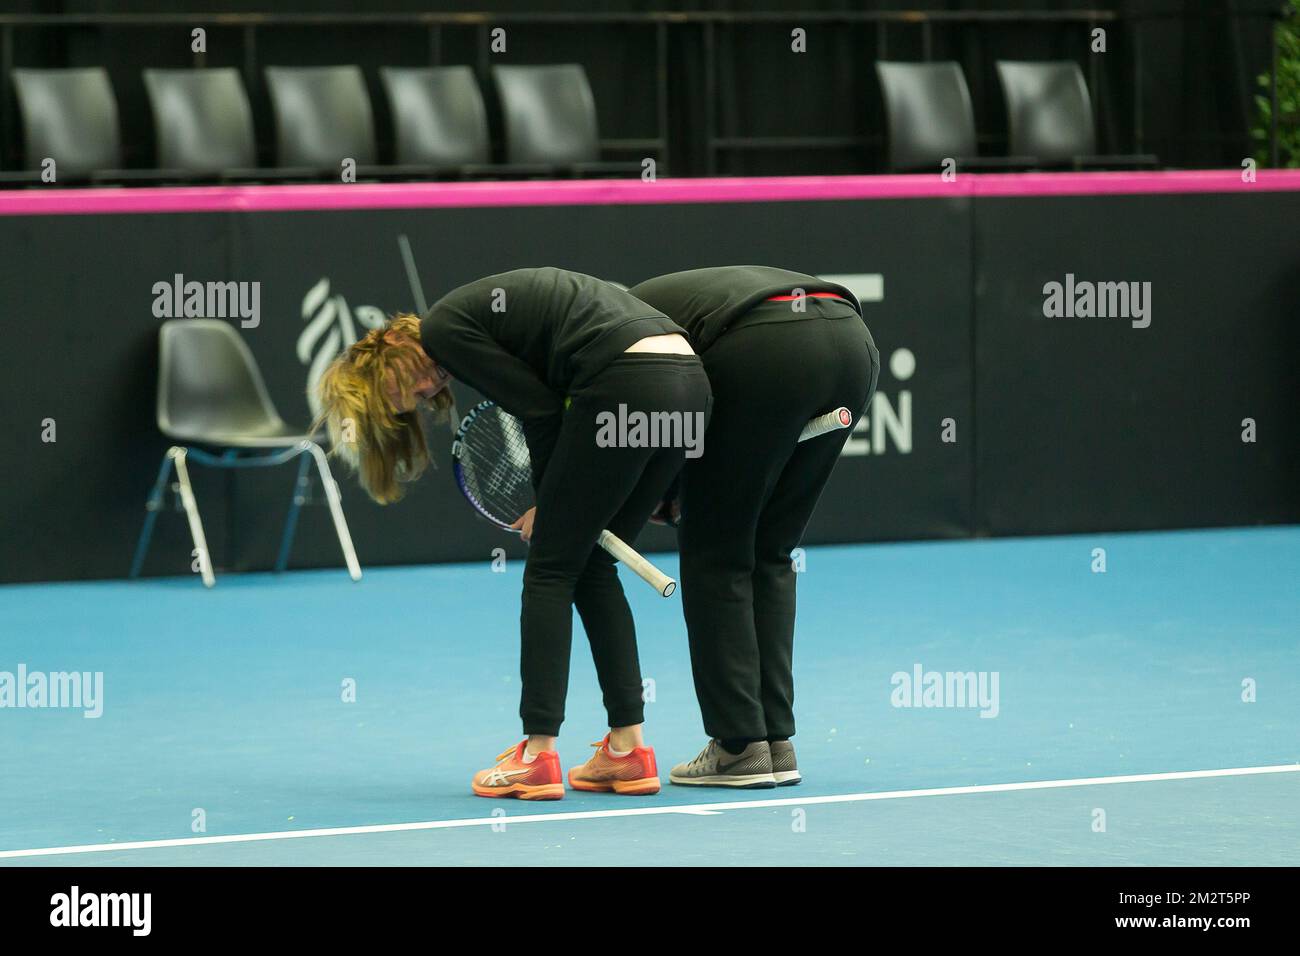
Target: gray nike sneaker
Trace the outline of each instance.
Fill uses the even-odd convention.
[[[744,788],[771,788],[776,785],[769,746],[766,741],[753,742],[738,756],[727,752],[716,739],[712,739],[695,759],[673,767],[670,773],[670,782],[678,785]]]
[[[770,749],[774,778],[778,786],[798,785],[802,779],[797,767],[795,752],[792,742],[787,740],[770,742]]]

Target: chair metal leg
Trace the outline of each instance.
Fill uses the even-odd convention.
[[[251,460],[241,460],[232,451],[219,457],[197,449],[173,446],[166,454],[147,503],[147,515],[131,568],[131,577],[139,576],[149,546],[158,512],[162,509],[171,468],[175,469],[177,478],[176,489],[187,518],[204,585],[214,587],[215,577],[203,527],[187,469],[187,457],[192,457],[200,463],[225,468],[248,466],[266,467],[282,464],[294,457],[301,457],[293,497],[287,518],[275,567],[276,572],[286,569],[295,536],[301,506],[307,501],[310,484],[310,458],[315,460],[350,577],[360,581],[361,571],[342,508],[339,489],[332,476],[325,453],[315,442],[305,440],[274,454]]]
[[[361,571],[341,506],[341,499],[337,485],[332,477],[325,453],[316,442],[304,441],[301,445],[315,460],[326,495],[336,531],[351,578],[355,581],[361,580]]]
[[[186,463],[187,449],[174,445],[166,454],[173,459],[179,482],[179,489],[183,506],[187,516],[193,542],[199,558],[201,575],[205,587],[212,588],[216,582],[196,501],[189,478]]]
[[[162,459],[157,478],[146,503],[146,516],[134,555],[129,574],[129,578],[136,578],[140,575],[149,547],[158,514],[162,509],[166,491],[167,481],[170,476],[173,464],[172,454],[168,452]]]
[[[304,449],[299,458],[299,465],[295,482],[292,501],[287,515],[278,556],[274,569],[277,574],[286,569],[295,535],[300,508],[306,502],[308,495],[310,458]]]

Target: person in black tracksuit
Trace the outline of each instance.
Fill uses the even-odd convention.
[[[880,358],[855,297],[844,287],[799,273],[757,265],[692,270],[655,277],[628,290],[685,329],[709,376],[714,403],[701,457],[685,462],[680,481],[681,591],[696,690],[710,744],[696,760],[673,769],[673,783],[759,787],[799,781],[789,738],[794,734],[792,661],[796,577],[790,561],[850,431],[837,431],[799,444],[799,433],[810,419],[844,405],[857,421],[874,393]]]
[[[524,572],[521,618],[521,716],[526,739],[473,779],[473,791],[480,795],[554,800],[565,793],[554,746],[563,718],[569,674],[573,607],[577,608],[588,636],[612,732],[595,756],[569,774],[570,787],[647,794],[660,789],[653,754],[641,738],[643,691],[633,620],[612,559],[596,542],[603,528],[632,543],[690,448],[601,440],[598,418],[602,412],[689,415],[702,436],[710,399],[707,379],[681,328],[658,311],[604,280],[556,268],[537,268],[489,276],[457,288],[435,303],[421,320],[401,315],[349,348],[322,377],[318,395],[332,435],[341,437],[345,423],[360,436],[350,447],[367,491],[383,504],[401,497],[397,482],[417,476],[428,459],[415,410],[425,403],[449,405],[448,383],[454,375],[521,420],[531,459],[537,506],[515,523],[530,546]]]
[[[697,355],[625,351],[649,336],[680,334],[684,331],[661,313],[604,280],[552,267],[493,275],[460,287],[433,305],[420,324],[424,351],[455,377],[471,385],[521,420],[532,462],[538,502],[525,572],[522,613],[522,716],[525,734],[555,736],[562,722],[569,667],[572,609],[575,604],[588,632],[611,727],[641,724],[643,715],[642,688],[632,618],[611,557],[595,541],[605,527],[630,543],[645,524],[663,487],[684,460],[682,448],[598,448],[594,415],[626,403],[630,410],[672,409],[694,413],[707,411],[709,389]]]

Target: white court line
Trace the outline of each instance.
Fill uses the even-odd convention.
[[[921,797],[1037,790],[1104,785],[1300,772],[1300,764],[1111,776],[954,787],[699,804],[523,815],[271,832],[0,851],[0,859],[205,845],[260,842],[266,841],[501,825],[670,814],[711,815],[732,810],[903,799]]]

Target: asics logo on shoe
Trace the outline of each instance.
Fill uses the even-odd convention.
[[[487,786],[500,786],[511,782],[512,778],[529,772],[530,768],[503,770],[499,768],[494,768],[483,781],[483,784]]]

